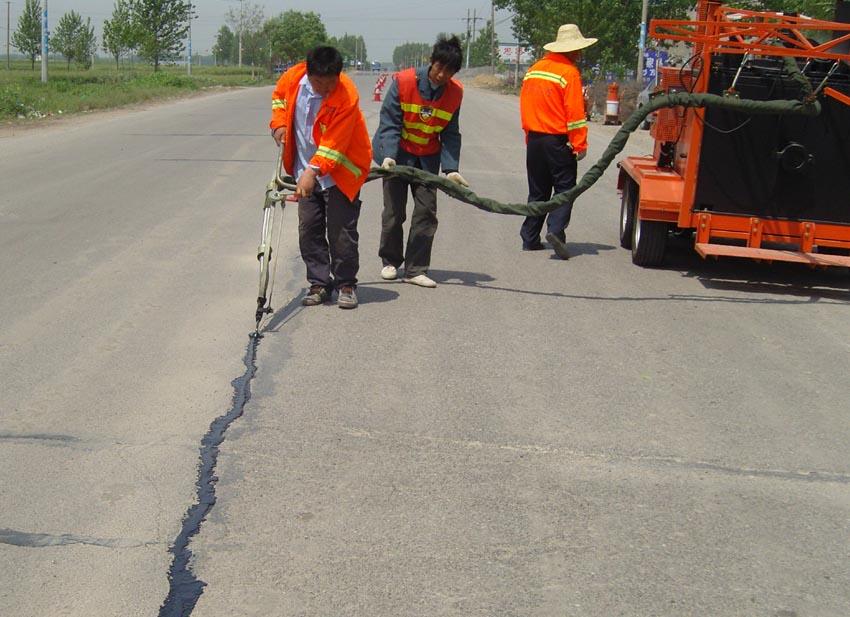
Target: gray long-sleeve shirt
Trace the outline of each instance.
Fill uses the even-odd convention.
[[[393,158],[397,164],[411,166],[437,174],[442,169],[446,173],[459,170],[461,139],[458,120],[460,108],[456,111],[446,127],[439,134],[441,151],[432,155],[418,156],[403,150],[400,145],[403,116],[400,103],[397,79],[392,81],[381,108],[379,126],[373,138],[372,145],[374,161],[380,165],[386,157]],[[419,92],[423,99],[432,101],[443,95],[444,87],[433,88],[428,78],[429,66],[416,69],[416,78]]]

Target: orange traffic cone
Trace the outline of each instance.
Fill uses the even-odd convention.
[[[376,85],[374,92],[373,101],[378,102],[382,101],[381,96],[381,91],[380,87]]]

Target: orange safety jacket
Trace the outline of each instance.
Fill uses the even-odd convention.
[[[415,69],[410,68],[397,73],[398,89],[403,122],[399,146],[415,156],[424,156],[438,153],[442,147],[438,136],[449,123],[460,107],[463,95],[463,86],[452,78],[446,85],[440,98],[431,102],[422,98],[417,83]]]
[[[587,126],[580,74],[575,64],[563,54],[550,52],[529,68],[524,78],[520,95],[520,105],[522,128],[527,133],[532,132],[567,135],[574,152],[577,154],[587,149]]]
[[[313,139],[318,148],[308,164],[318,168],[318,175],[330,175],[336,185],[352,202],[366,180],[372,157],[371,146],[365,120],[360,109],[358,91],[351,79],[343,73],[336,88],[324,98],[316,117],[313,130]],[[300,81],[306,73],[306,63],[300,63],[287,70],[278,81],[272,96],[272,116],[269,125],[272,131],[285,126],[283,161],[286,172],[292,175],[294,167],[296,140],[294,130],[295,111]]]

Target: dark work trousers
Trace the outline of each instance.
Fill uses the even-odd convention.
[[[529,192],[528,201],[549,201],[553,194],[563,193],[576,186],[577,172],[577,158],[569,146],[567,136],[529,132],[528,137],[526,163]],[[540,235],[545,219],[547,224],[547,233],[552,233],[563,241],[565,237],[565,231],[570,221],[572,204],[565,204],[547,215],[526,217],[521,228],[522,247],[527,248],[540,242]]]
[[[385,178],[383,182],[384,205],[382,215],[382,228],[379,251],[384,266],[391,265],[397,268],[404,262],[406,277],[412,277],[422,274],[426,274],[429,268],[434,237],[438,226],[436,190],[417,183],[412,183],[400,178]],[[406,219],[406,207],[408,186],[413,196],[414,204],[406,249],[403,253],[403,224]]]
[[[301,198],[298,203],[299,229],[299,245],[302,258],[306,266],[308,282],[312,285],[321,285],[330,290],[347,285],[356,285],[359,266],[358,240],[359,236],[357,229],[361,203],[358,195],[352,203],[335,185],[327,190],[317,190],[309,197]]]

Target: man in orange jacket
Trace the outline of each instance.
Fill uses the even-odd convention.
[[[597,42],[596,38],[585,38],[574,23],[559,27],[556,41],[543,46],[549,53],[529,68],[524,78],[520,95],[521,119],[527,142],[527,172],[529,191],[528,201],[548,201],[554,195],[564,193],[575,186],[577,175],[577,161],[583,159],[587,150],[587,126],[580,73],[576,65],[581,55],[581,50]],[[572,205],[568,203],[544,216],[527,217],[521,227],[522,250],[539,250],[545,248],[539,237],[545,220],[548,233],[561,241],[553,246],[562,259],[570,257],[564,246],[566,228],[570,221]]]
[[[360,108],[357,88],[349,77],[342,73],[343,59],[334,47],[321,46],[309,51],[305,62],[292,67],[281,76],[273,92],[270,127],[275,142],[283,146],[283,161],[286,172],[297,179],[300,251],[306,267],[310,290],[301,303],[310,307],[324,303],[335,287],[338,292],[337,304],[341,308],[355,308],[359,302],[355,293],[359,263],[357,223],[360,211],[359,192],[367,177],[371,159],[371,147],[365,121]]]

